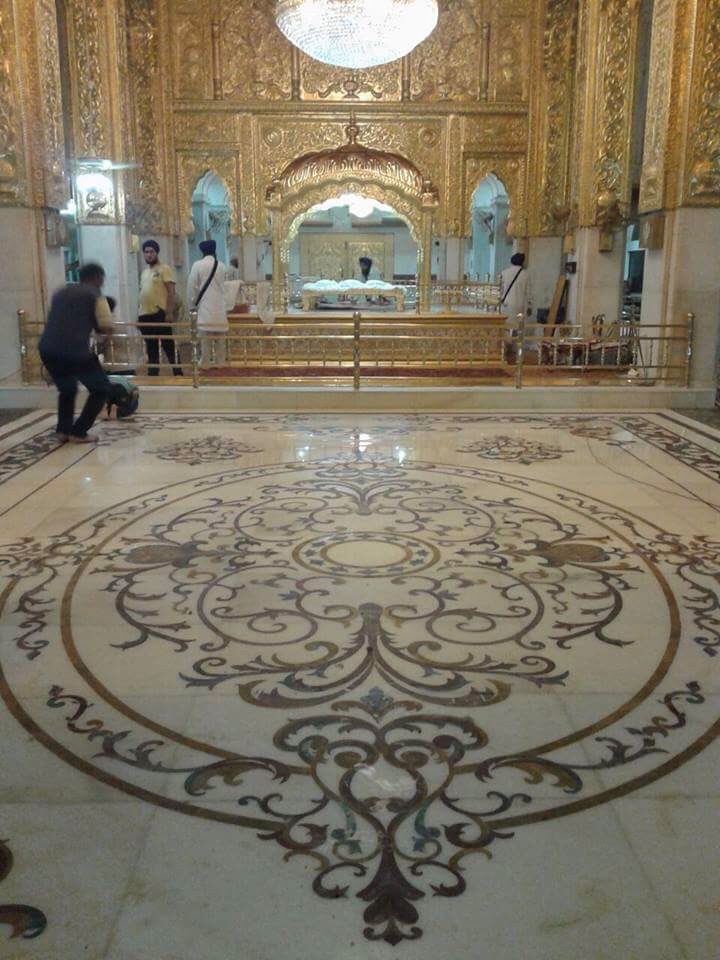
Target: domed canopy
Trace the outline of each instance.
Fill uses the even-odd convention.
[[[267,191],[267,201],[271,204],[321,182],[342,182],[349,179],[359,178],[371,179],[410,195],[423,204],[437,204],[437,192],[430,182],[424,178],[412,162],[398,154],[365,146],[358,143],[359,128],[353,117],[346,129],[348,142],[338,147],[307,153],[293,160],[271,183]]]

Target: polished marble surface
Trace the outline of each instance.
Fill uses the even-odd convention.
[[[62,960],[205,960],[301,958],[478,956],[480,946],[496,959],[716,960],[720,937],[715,834],[720,790],[716,736],[720,711],[720,432],[676,413],[362,415],[186,413],[138,415],[133,422],[100,424],[97,447],[59,446],[48,414],[38,410],[0,428],[0,692],[3,697],[0,814],[0,956]]]

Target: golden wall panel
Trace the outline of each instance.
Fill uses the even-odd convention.
[[[65,151],[58,37],[57,14],[55,0],[34,0],[32,13],[34,18],[37,37],[37,92],[39,111],[38,145],[42,158],[42,172],[44,204],[58,209],[65,204],[69,194],[65,166]]]
[[[158,94],[162,77],[160,61],[160,14],[158,0],[127,0],[129,20],[128,43],[128,60],[130,93],[133,105],[134,127],[134,154],[138,168],[135,172],[133,187],[128,203],[127,216],[135,230],[140,233],[165,233],[168,229],[167,195],[165,189],[163,162],[163,106]]]
[[[222,73],[222,93],[225,98],[243,101],[289,99],[291,95],[292,59],[291,46],[276,27],[273,14],[273,5],[265,0],[218,0]],[[207,73],[211,73],[211,57],[207,58]]]
[[[75,64],[77,68],[71,70],[74,145],[75,155],[102,158],[111,156],[110,124],[108,114],[108,91],[103,66],[103,50],[105,42],[104,0],[68,0],[67,7],[71,65]]]
[[[646,118],[640,190],[639,208],[641,212],[655,211],[663,208],[665,189],[665,161],[668,143],[669,116],[672,90],[676,5],[676,0],[655,0],[652,17],[652,32]]]
[[[529,89],[530,39],[531,7],[527,0],[519,0],[511,6],[500,0],[493,0],[493,9],[491,19],[490,48],[490,82],[491,100],[509,102],[527,100]]]
[[[698,0],[698,14],[695,38],[695,59],[692,78],[685,189],[685,197],[689,203],[699,205],[720,205],[720,0]]]
[[[538,151],[536,171],[539,181],[534,191],[533,218],[531,232],[543,235],[556,235],[563,232],[569,211],[569,167],[574,100],[573,92],[577,51],[577,28],[578,0],[547,0],[545,15],[539,82],[541,86],[538,102]]]
[[[438,26],[432,35],[415,49],[410,56],[411,80],[411,96],[413,100],[430,101],[471,101],[480,99],[481,63],[479,53],[482,42],[483,13],[486,0],[445,0],[441,7]]]
[[[382,65],[372,69],[353,71],[326,65],[301,53],[299,59],[301,99],[306,100],[331,101],[364,101],[399,100],[401,95],[401,80],[402,70],[401,61]]]
[[[339,146],[346,142],[347,115],[339,115],[333,119],[320,119],[311,115],[300,118],[295,115],[282,115],[261,118],[257,125],[259,146],[257,162],[258,175],[257,192],[258,204],[264,203],[265,188],[271,179],[276,176],[295,158],[312,151]],[[359,140],[363,145],[400,154],[413,162],[423,175],[439,185],[444,178],[443,159],[440,147],[442,136],[442,120],[434,118],[405,118],[402,123],[393,118],[367,120],[360,116],[358,120],[360,128]]]
[[[172,36],[174,67],[174,88],[177,97],[181,99],[204,99],[212,96],[212,85],[211,24],[207,8],[195,4],[188,6],[176,6],[172,12]]]
[[[12,0],[0,0],[0,202],[4,205],[17,205],[27,201],[27,187],[23,157],[23,144],[22,121],[19,109],[20,102],[17,73],[18,51],[16,45],[17,32],[14,20]]]
[[[238,133],[237,116],[223,113],[176,111],[174,118],[174,130],[177,143],[187,146],[200,142],[222,142],[235,144],[239,138]]]

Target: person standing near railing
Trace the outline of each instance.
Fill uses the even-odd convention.
[[[69,284],[57,290],[53,295],[46,324],[38,345],[41,359],[58,390],[58,417],[56,432],[61,442],[86,443],[95,442],[97,438],[88,433],[97,416],[107,401],[111,391],[111,385],[90,345],[92,331],[109,334],[112,330],[112,317],[106,298],[100,294],[106,274],[100,264],[88,263],[79,268],[79,283]],[[82,383],[88,391],[88,397],[78,418],[74,422],[74,412],[78,383]]]
[[[175,305],[175,279],[173,269],[159,260],[159,244],[153,238],[143,242],[142,251],[146,266],[141,275],[140,286],[138,323],[144,339],[148,358],[148,376],[159,376],[160,345],[172,367],[174,376],[182,376],[182,370],[178,363],[177,350],[173,335],[172,321]]]
[[[189,274],[187,288],[187,302],[190,308],[197,310],[197,321],[201,347],[201,367],[222,366],[226,360],[226,337],[229,327],[227,313],[226,292],[224,286],[227,268],[216,257],[216,242],[212,240],[204,240],[198,245],[204,257],[194,263]]]
[[[530,300],[531,295],[529,274],[525,266],[525,254],[516,252],[511,258],[510,265],[501,272],[501,297],[499,305],[499,312],[505,315],[511,337],[515,338],[517,334],[517,318],[519,314],[526,318],[531,313]],[[505,357],[508,362],[514,362],[516,355],[515,339],[506,343]]]

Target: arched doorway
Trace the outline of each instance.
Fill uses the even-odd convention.
[[[429,256],[431,243],[433,215],[438,203],[437,191],[411,162],[399,155],[366,147],[358,143],[359,127],[352,120],[346,129],[348,142],[337,148],[307,154],[293,161],[267,188],[266,199],[272,232],[273,250],[273,280],[277,292],[291,272],[291,249],[310,211],[320,212],[320,207],[341,197],[354,197],[356,203],[373,204],[372,210],[393,215],[396,221],[406,225],[416,249],[415,271],[421,308],[429,293]],[[349,258],[343,268],[350,271]]]
[[[415,282],[417,277],[418,246],[406,220],[390,205],[358,194],[338,193],[308,210],[300,221],[295,236],[290,240],[288,265],[291,277],[338,280],[360,277],[359,258],[364,257],[372,259],[372,277],[389,282]]]
[[[231,207],[228,189],[222,179],[214,171],[208,170],[198,180],[191,196],[191,211],[193,232],[188,238],[188,262],[191,266],[201,255],[197,246],[201,241],[211,239],[216,242],[218,259],[226,263],[235,252],[232,248],[231,227]]]
[[[469,279],[482,281],[495,279],[509,263],[513,250],[513,240],[508,234],[508,224],[510,209],[510,201],[504,184],[495,174],[489,173],[478,184],[471,197],[471,233],[466,247],[465,274]]]

